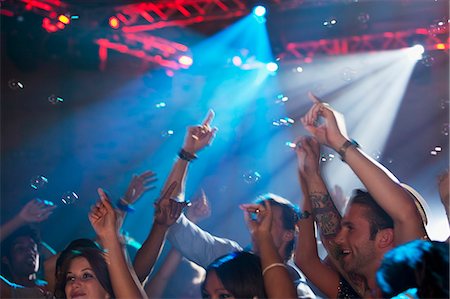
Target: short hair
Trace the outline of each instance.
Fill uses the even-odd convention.
[[[376,276],[377,282],[383,294],[383,298],[390,298],[410,289],[417,289],[418,298],[449,298],[449,245],[445,242],[433,241],[415,240],[398,246],[386,253],[378,270]]]
[[[24,225],[15,231],[10,235],[3,241],[1,243],[1,255],[2,257],[6,256],[7,258],[11,258],[12,249],[18,237],[29,237],[34,240],[34,241],[39,247],[40,241],[40,234],[38,229],[34,226],[28,225]]]
[[[56,278],[54,294],[56,298],[67,298],[65,293],[66,277],[68,271],[71,263],[75,258],[80,257],[86,258],[93,270],[99,282],[105,291],[113,298],[115,297],[112,286],[107,265],[104,256],[104,252],[100,247],[92,246],[96,242],[90,241],[93,243],[86,242],[87,239],[82,239],[83,241],[79,239],[74,241],[62,252],[57,260]]]
[[[255,298],[268,298],[265,292],[264,281],[262,274],[262,269],[260,259],[258,256],[252,253],[244,251],[230,253],[218,258],[209,265],[206,269],[206,276],[213,271],[215,272],[226,289],[236,298],[246,298],[250,299]],[[202,297],[205,298],[204,289],[205,280],[202,285]]]
[[[271,206],[279,206],[282,210],[282,218],[283,228],[287,230],[295,231],[296,227],[296,223],[298,222],[300,210],[299,207],[288,200],[278,195],[271,193],[267,193],[260,196],[256,199],[255,203],[259,204],[263,204],[263,200],[264,201],[268,200]],[[295,237],[286,245],[285,258],[287,260],[292,256],[295,242]]]
[[[366,207],[368,211],[365,213],[370,226],[370,240],[374,239],[378,231],[389,228],[394,228],[394,224],[393,220],[378,204],[368,192],[360,189],[355,189],[353,195],[349,201],[349,206],[354,204],[358,204],[362,205]]]
[[[0,244],[1,258],[6,257],[9,261],[12,256],[12,251],[17,239],[21,237],[29,237],[37,244],[39,249],[40,241],[40,235],[39,231],[35,226],[29,225],[24,225],[15,231],[4,240]],[[2,267],[0,267],[2,276],[11,281],[15,281],[14,280],[11,270],[12,272],[11,266],[5,263],[2,258]]]

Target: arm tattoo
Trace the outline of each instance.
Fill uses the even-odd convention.
[[[321,232],[324,236],[333,236],[337,234],[339,230],[341,217],[332,200],[328,193],[314,192],[308,195],[313,205],[312,213],[314,216],[318,226]]]

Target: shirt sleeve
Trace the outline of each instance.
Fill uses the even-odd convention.
[[[219,257],[234,251],[243,251],[242,247],[236,242],[228,239],[216,237],[205,231],[189,220],[182,214],[174,225],[171,226],[168,233],[167,238],[175,248],[181,252],[183,256],[201,266],[205,268],[214,260]]]

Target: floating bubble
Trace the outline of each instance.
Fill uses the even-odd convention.
[[[294,70],[299,73],[303,72],[303,68],[300,66],[299,66]]]
[[[391,158],[388,158],[387,161],[388,164],[391,164],[395,161]]]
[[[69,205],[74,203],[79,199],[78,195],[75,192],[69,191],[62,195],[61,200],[64,204]]]
[[[364,12],[363,12],[358,15],[357,19],[360,23],[364,24],[368,23],[370,19],[370,15],[368,13]]]
[[[48,179],[43,176],[39,175],[34,177],[30,180],[30,185],[33,189],[37,190],[42,188],[48,183]]]
[[[262,176],[256,171],[251,170],[243,174],[243,178],[246,183],[249,184],[254,184],[258,182]]]
[[[277,100],[275,102],[276,104],[280,104],[280,103],[282,104],[288,101],[289,99],[288,97],[282,94],[278,94],[280,95],[277,95]]]
[[[285,126],[289,127],[296,122],[294,120],[288,117],[283,117],[285,118],[279,118],[281,119],[272,122],[273,125],[276,126]]]
[[[332,17],[330,17],[330,18],[324,21],[323,20],[323,24],[322,22],[323,26],[330,27],[332,27],[337,24],[337,22],[336,18]]]
[[[155,107],[159,109],[161,108],[165,108],[166,107],[166,103],[164,102],[160,102],[156,104]]]
[[[8,81],[8,85],[10,89],[14,90],[23,89],[24,87],[24,85],[19,81],[15,79],[12,79]]]
[[[163,131],[161,132],[161,136],[165,138],[170,137],[174,134],[174,131],[172,130],[166,130],[168,131]]]
[[[429,26],[428,30],[429,34],[433,35],[433,36],[446,33],[448,29],[448,24],[449,20],[444,18],[440,19],[438,19],[434,20],[432,24]]]
[[[421,63],[425,66],[427,67],[431,67],[433,65],[435,61],[434,57],[429,54],[423,55],[423,58],[421,59]]]
[[[356,77],[357,73],[356,70],[349,68],[345,68],[344,70],[343,68],[342,74],[341,76],[343,80],[348,82],[353,81]]]
[[[51,104],[56,105],[60,103],[63,103],[64,102],[63,98],[57,96],[53,94],[48,97],[48,100]]]
[[[372,156],[375,160],[379,160],[381,157],[381,152],[379,151],[375,151],[372,155]]]
[[[286,142],[285,145],[291,148],[296,148],[296,144],[292,142]]]
[[[443,109],[443,110],[448,108],[449,106],[449,100],[447,99],[441,99],[440,104],[441,109]]]
[[[446,123],[442,126],[441,134],[445,136],[449,136],[449,125],[450,124]]]

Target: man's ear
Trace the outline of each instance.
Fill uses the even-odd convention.
[[[295,233],[295,232],[290,230],[286,230],[283,234],[283,241],[288,242],[294,239]]]
[[[395,246],[394,245],[394,230],[391,228],[387,228],[379,231],[376,236],[376,242],[377,246],[381,249],[384,249]]]

